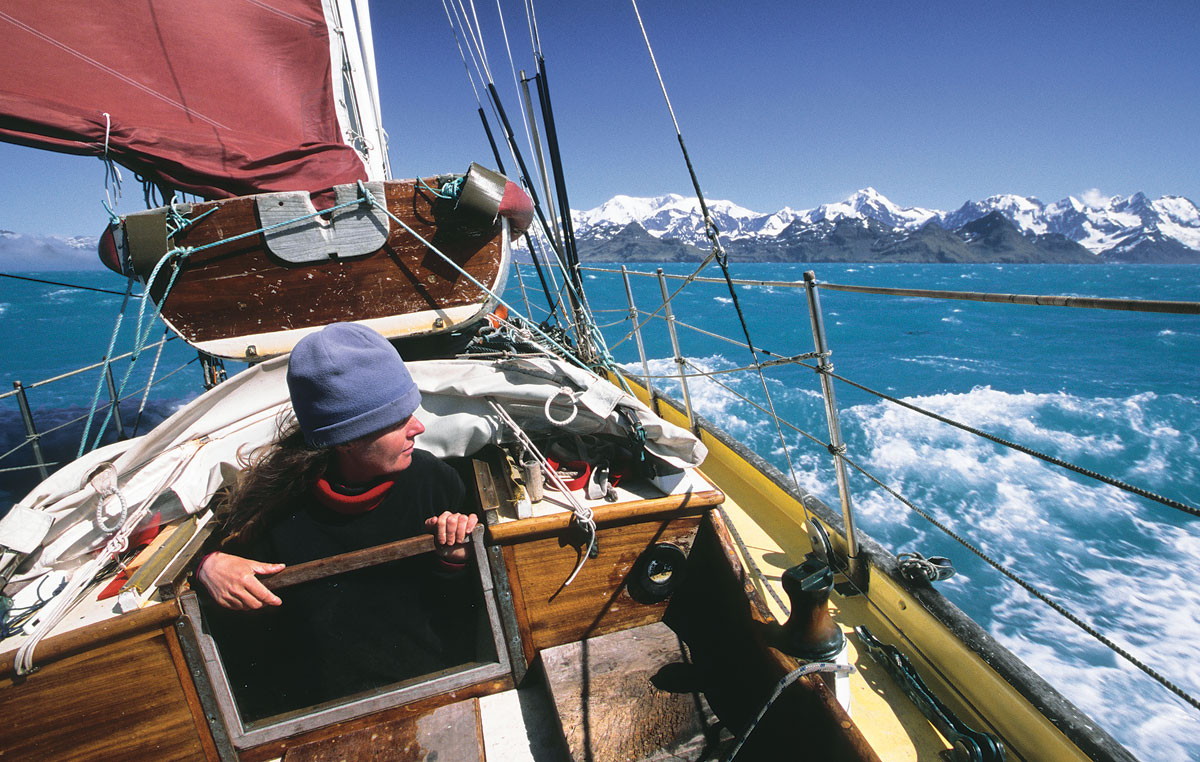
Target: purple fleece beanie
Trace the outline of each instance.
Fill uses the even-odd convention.
[[[390,427],[411,415],[421,402],[420,392],[395,348],[374,330],[357,323],[335,323],[300,339],[290,355],[287,380],[292,405],[308,445],[321,448],[335,446]]]

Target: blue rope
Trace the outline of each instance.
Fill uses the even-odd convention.
[[[91,449],[95,449],[99,446],[103,433],[112,417],[118,400],[122,397],[137,361],[155,325],[154,321],[161,317],[161,310],[181,270],[180,265],[192,252],[186,247],[172,249],[162,256],[148,278],[139,304],[138,319],[135,330],[134,343],[128,365],[116,393],[116,400],[110,405],[103,424],[100,428]],[[169,260],[173,266],[171,276],[160,300],[155,304],[154,315],[143,331],[146,304],[150,299],[151,290],[162,268]]]
[[[421,187],[438,197],[447,200],[457,200],[461,193],[462,187],[465,181],[465,176],[462,176],[443,184],[440,190],[429,185],[422,179],[418,179],[418,182]]]
[[[116,319],[108,347],[104,357],[103,363],[95,392],[92,400],[76,457],[81,457],[85,452],[92,423],[98,407],[100,396],[116,343],[118,335],[133,286],[134,277],[130,274],[127,278],[127,285],[123,300]]]

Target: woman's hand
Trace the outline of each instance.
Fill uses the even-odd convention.
[[[223,607],[234,610],[252,610],[261,608],[265,605],[278,606],[283,602],[260,582],[256,575],[268,575],[277,573],[285,568],[285,564],[260,562],[220,552],[210,553],[201,563],[196,575],[216,602]]]
[[[466,563],[469,552],[467,544],[469,536],[478,524],[478,518],[473,514],[464,514],[445,511],[437,517],[431,517],[425,521],[426,527],[430,529],[434,537],[438,555],[447,562],[458,564]]]

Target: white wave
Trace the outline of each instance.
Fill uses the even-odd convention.
[[[1176,335],[1175,331],[1168,329],[1164,329],[1159,331],[1157,335],[1160,337],[1167,337]]]
[[[11,306],[11,303],[0,303],[0,317],[7,313]]]
[[[974,358],[965,358],[952,356],[934,355],[918,355],[910,357],[899,357],[898,361],[912,364],[966,371],[976,371],[991,365],[988,362]]]
[[[718,297],[714,297],[714,301],[718,302],[718,303],[727,305],[732,303],[732,298],[726,297],[716,296]]]
[[[1192,694],[1200,694],[1200,642],[1194,637],[1200,614],[1200,524],[1175,522],[1169,509],[949,427],[918,414],[881,403],[852,407],[843,414],[851,456],[901,493]],[[1146,759],[1192,759],[1197,750],[1189,713],[1165,690],[1061,616],[993,572],[969,574],[971,568],[983,569],[975,558],[880,489],[854,495],[862,527],[894,550],[935,548],[957,560],[961,575],[941,588],[1037,672]],[[942,394],[910,399],[913,404],[1066,459],[1120,464],[1115,475],[1153,489],[1194,483],[1200,432],[1174,422],[1197,420],[1193,411],[1169,412],[1199,403],[1171,395],[1139,394],[1124,398],[1085,398],[1063,393],[1009,393],[981,386],[965,394]],[[1155,717],[1154,733],[1145,729],[1146,717]]]
[[[940,321],[944,323],[955,324],[961,324],[962,321],[956,318],[952,317],[942,317]]]
[[[1144,759],[1189,760],[1195,752],[1195,734],[1185,731],[1195,720],[1162,686],[1065,619],[1019,591],[995,608],[996,632],[1001,641],[1087,713],[1099,718]],[[1200,549],[1200,538],[1193,532],[1170,542],[1171,550],[1158,554],[1125,552],[1098,561],[1104,566],[1084,571],[1088,584],[1085,595],[1042,584],[1055,600],[1098,628],[1117,645],[1194,696],[1200,689],[1200,644],[1195,643],[1195,612],[1200,611],[1200,594],[1176,559],[1195,558]],[[1155,718],[1153,733],[1145,727],[1147,717]],[[1089,560],[1096,564],[1096,553]]]
[[[715,422],[719,426],[736,435],[748,434],[752,429],[751,422],[732,411],[735,407],[744,405],[737,395],[725,388],[721,384],[736,388],[739,382],[732,374],[721,377],[691,377],[686,380],[693,411]],[[652,378],[652,384],[678,399],[683,399],[681,384],[674,375],[678,370],[673,358],[654,358],[647,361],[650,374],[662,378]],[[697,368],[688,369],[690,373],[729,369],[735,367],[732,362],[718,355],[705,358],[689,358],[689,362]],[[636,377],[642,373],[641,364],[629,363],[621,366]]]

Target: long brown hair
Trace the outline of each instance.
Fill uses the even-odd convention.
[[[294,417],[289,416],[280,420],[278,436],[273,444],[257,449],[241,460],[244,467],[235,484],[218,501],[215,508],[217,517],[221,522],[221,546],[234,542],[246,542],[255,538],[272,519],[307,497],[318,480],[327,471],[334,452],[332,448],[312,448],[306,444],[298,423]]]

